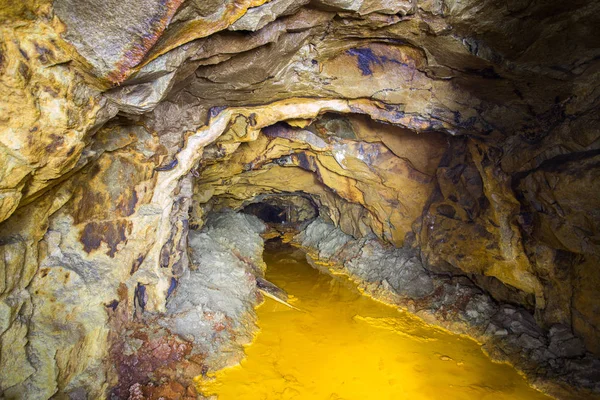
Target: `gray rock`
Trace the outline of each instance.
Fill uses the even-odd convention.
[[[168,298],[166,315],[159,317],[159,324],[186,339],[194,342],[194,352],[204,353],[209,361],[218,368],[239,360],[243,353],[241,346],[249,342],[256,328],[254,324],[255,318],[254,309],[257,299],[256,273],[261,272],[263,244],[260,234],[265,228],[258,218],[244,214],[224,213],[209,216],[206,226],[200,231],[190,231],[189,236],[190,269],[180,279],[175,292]],[[231,353],[229,359],[222,357],[225,350]]]
[[[414,298],[421,298],[433,292],[434,288],[431,278],[423,267],[416,253],[408,248],[396,249],[390,246],[383,245],[380,241],[372,237],[357,240],[342,232],[339,228],[327,223],[321,219],[316,219],[301,233],[295,239],[304,247],[317,249],[319,258],[325,260],[330,260],[343,251],[345,260],[343,264],[350,274],[368,282],[379,283],[385,281],[398,295]]]
[[[129,85],[108,91],[105,95],[123,112],[138,115],[151,111],[166,97],[172,86],[175,72],[171,72],[153,80],[150,82],[133,85]]]
[[[54,5],[54,10],[56,14],[67,26],[66,38],[93,67],[97,75],[118,80],[124,71],[139,64],[150,48],[158,38],[165,27],[171,19],[177,8],[172,1],[158,2],[151,0],[135,0],[131,1],[111,0],[55,0]]]
[[[553,325],[549,331],[549,337],[550,341],[549,350],[559,357],[572,358],[583,356],[586,351],[582,340],[575,336],[567,326],[563,325]]]
[[[492,317],[497,312],[497,307],[488,295],[482,294],[481,293],[473,296],[466,305],[464,314],[466,319],[471,325],[475,325],[477,326],[487,324]]]
[[[326,260],[328,260],[332,257],[345,245],[352,240],[352,237],[344,233],[339,229],[321,219],[316,219],[301,233],[297,236],[297,240],[306,248],[313,248],[318,250],[319,258]]]
[[[596,392],[600,391],[600,359],[589,357],[584,358],[568,360],[564,363],[564,367],[561,371],[561,373],[566,376],[568,381],[577,386],[588,388]]]
[[[531,336],[527,334],[523,334],[519,336],[519,346],[525,349],[536,349],[544,346],[544,343],[538,339]]]
[[[235,31],[242,30],[251,31],[255,31],[260,29],[280,16],[290,15],[294,13],[311,0],[273,0],[263,5],[248,10],[245,15],[232,24],[228,29]]]
[[[226,213],[212,214],[207,218],[205,229],[208,235],[221,245],[233,252],[240,255],[244,262],[250,262],[255,267],[264,268],[264,262],[262,258],[263,246],[263,241],[259,234],[264,232],[266,228],[265,224],[255,216],[239,213]]]
[[[517,334],[521,334],[525,333],[536,338],[543,336],[543,333],[541,329],[536,323],[532,315],[524,309],[517,308],[511,305],[503,304],[493,318],[494,322],[499,326],[506,328],[510,333]]]
[[[359,256],[345,263],[346,268],[352,273],[365,280],[372,282],[387,281],[398,295],[414,298],[420,298],[430,294],[433,290],[433,284],[429,276],[414,253],[408,249],[391,249],[384,246],[377,240],[372,239],[365,242],[362,247]]]

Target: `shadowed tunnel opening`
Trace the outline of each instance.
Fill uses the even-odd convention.
[[[319,214],[318,207],[313,200],[305,195],[290,193],[284,193],[284,194],[260,196],[254,199],[252,203],[246,205],[239,211],[246,214],[254,215],[264,222],[269,225],[284,225],[292,227],[314,220]]]
[[[257,203],[253,203],[245,207],[242,212],[253,215],[257,217],[266,223],[271,224],[282,224],[288,222],[289,216],[291,211],[290,207],[282,207],[262,202]]]

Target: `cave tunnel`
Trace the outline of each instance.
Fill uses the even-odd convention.
[[[0,4],[0,399],[243,399],[447,400],[600,399],[600,259],[599,2],[459,0],[298,0],[27,0]]]
[[[318,206],[310,196],[305,194],[291,193],[279,193],[281,194],[261,195],[254,199],[248,204],[241,208],[240,212],[253,215],[257,217],[262,221],[270,225],[286,225],[292,228],[301,229],[300,225],[308,223],[319,216]]]
[[[288,220],[288,216],[291,211],[288,207],[281,207],[274,205],[266,203],[261,202],[259,203],[253,203],[245,207],[242,212],[249,214],[255,215],[261,220],[267,223],[280,224],[286,223]]]

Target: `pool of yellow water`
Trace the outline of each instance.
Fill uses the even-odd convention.
[[[245,349],[246,357],[240,365],[222,370],[198,381],[199,389],[206,395],[217,395],[219,400],[280,400],[284,399],[361,400],[409,400],[462,400],[472,399],[483,400],[550,399],[528,386],[524,378],[508,365],[494,363],[487,358],[476,342],[428,325],[414,316],[361,294],[347,278],[340,276],[333,277],[315,270],[299,257],[292,257],[291,251],[278,251],[264,256],[268,267],[266,278],[288,292],[291,304],[303,311],[297,311],[268,298],[257,310],[260,330],[253,343]]]

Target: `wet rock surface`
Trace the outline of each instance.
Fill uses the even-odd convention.
[[[523,372],[539,388],[560,398],[586,398],[599,390],[600,361],[584,349],[582,341],[563,325],[555,325],[546,330],[540,327],[531,313],[521,307],[495,301],[466,277],[452,277],[436,274],[423,267],[417,251],[409,246],[398,248],[383,245],[377,238],[356,239],[318,218],[292,239],[291,243],[308,251],[307,258],[318,268],[326,271],[343,272],[356,281],[361,288],[374,297],[407,309],[431,323],[442,326],[452,331],[469,335],[484,343],[484,348],[493,359],[510,362]],[[579,393],[570,393],[569,385],[586,389]]]

